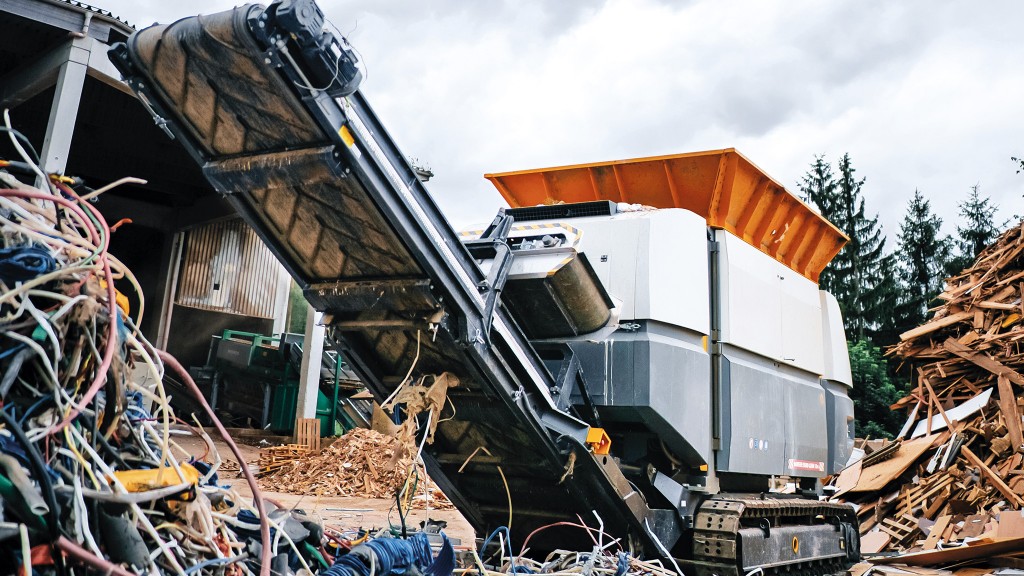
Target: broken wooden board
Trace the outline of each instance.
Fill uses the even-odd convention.
[[[946,416],[953,421],[962,421],[981,410],[990,400],[992,393],[991,387],[980,394],[945,412]],[[947,427],[944,418],[940,415],[936,415],[931,418],[931,430],[933,433]],[[916,438],[926,434],[928,427],[928,421],[925,420],[918,423],[910,437]]]
[[[944,565],[971,560],[983,559],[1002,554],[1021,551],[1024,547],[1024,538],[1012,538],[996,540],[990,539],[976,541],[964,546],[919,552],[890,557],[878,557],[871,560],[876,564],[905,564],[909,566],[931,566]]]
[[[879,490],[901,475],[912,465],[931,447],[933,438],[930,436],[903,443],[891,458],[873,466],[862,470],[857,485],[848,492],[869,492]]]
[[[837,498],[855,488],[860,478],[862,469],[862,460],[859,460],[842,470],[837,477],[832,485],[837,490],[831,498]]]
[[[946,529],[949,525],[952,517],[948,515],[940,517],[931,528],[923,546],[923,550],[932,550],[936,548]]]
[[[1003,416],[1004,423],[1006,426],[1012,450],[1015,452],[1020,450],[1024,440],[1022,436],[1021,423],[1021,417],[1016,398],[1009,380],[1006,376],[1001,374],[997,379],[998,394],[998,403]]]
[[[861,537],[861,552],[864,554],[876,554],[886,549],[891,540],[891,536],[883,531],[874,531],[866,534]]]

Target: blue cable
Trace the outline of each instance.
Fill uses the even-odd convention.
[[[425,533],[417,532],[405,540],[396,538],[379,538],[354,547],[348,554],[338,557],[333,565],[326,570],[321,572],[321,576],[369,576],[373,564],[373,572],[382,575],[397,575],[450,576],[454,569],[454,550],[448,538],[442,533],[442,548],[435,559],[428,537]]]
[[[23,343],[19,343],[0,353],[0,359],[2,359],[13,354],[26,346],[27,345]]]
[[[24,413],[19,421],[19,425],[23,425],[28,418],[34,411],[37,408],[47,401],[52,400],[52,397],[44,396],[27,409]]]
[[[7,283],[25,281],[49,273],[56,269],[56,261],[46,248],[35,245],[23,245],[7,248],[0,248],[0,279]]]
[[[506,536],[506,542],[508,549],[510,561],[513,572],[517,572],[517,567],[514,562],[514,555],[511,543],[511,538],[509,530],[506,526],[499,526],[485,539],[480,549],[481,553],[485,550],[492,539],[500,532],[504,532]]]
[[[624,576],[627,572],[629,568],[630,555],[625,552],[618,552],[618,557],[617,568],[614,576]]]

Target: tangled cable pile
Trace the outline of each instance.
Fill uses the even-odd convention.
[[[674,562],[671,568],[664,566],[660,560],[645,560],[636,557],[623,549],[621,539],[611,538],[602,528],[588,526],[580,517],[579,522],[558,522],[541,527],[533,531],[524,541],[518,557],[514,555],[507,528],[499,527],[490,534],[481,547],[481,554],[490,553],[482,558],[474,552],[473,557],[474,566],[454,570],[458,574],[497,576],[505,574],[543,574],[563,576],[586,574],[608,576],[682,576],[681,572]],[[593,541],[593,548],[589,551],[554,550],[541,561],[524,556],[529,550],[528,545],[533,536],[549,528],[570,527],[585,530]],[[498,545],[492,549],[489,545],[493,540]]]
[[[121,281],[142,293],[130,271],[108,252],[112,229],[88,199],[106,190],[89,190],[76,180],[42,173],[32,144],[13,128],[5,111],[3,128],[23,160],[0,160],[0,340],[0,565],[19,568],[25,573],[53,571],[61,575],[84,572],[83,565],[111,574],[152,573],[207,574],[240,560],[270,557],[268,521],[258,521],[254,535],[243,535],[232,526],[239,512],[251,509],[236,494],[216,484],[220,459],[207,433],[175,418],[162,385],[166,365],[181,366],[148,343],[137,327],[144,310],[142,304],[132,317],[114,285]],[[212,462],[179,460],[174,451],[189,459],[172,438],[175,433],[198,434],[207,442]],[[20,171],[24,180],[42,182],[46,188],[28,186],[12,174]],[[251,570],[243,564],[232,564],[234,574]],[[255,515],[262,518],[262,502],[257,500]]]

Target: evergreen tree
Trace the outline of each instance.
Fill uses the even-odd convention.
[[[853,381],[851,396],[855,404],[856,437],[891,438],[899,429],[903,422],[901,415],[890,410],[890,406],[900,399],[905,391],[890,378],[886,362],[879,348],[864,340],[859,340],[848,343]]]
[[[836,296],[843,313],[848,338],[855,341],[874,337],[879,345],[892,342],[878,340],[878,336],[891,334],[891,327],[887,323],[896,307],[897,289],[895,282],[895,264],[891,255],[885,255],[885,241],[877,216],[868,218],[862,191],[865,179],[856,177],[849,154],[845,154],[838,162],[838,177],[833,176],[831,168],[822,156],[817,158],[799,184],[804,199],[816,206],[822,214],[849,237],[850,241],[823,272],[819,281],[821,287]]]
[[[946,268],[950,254],[950,238],[940,238],[942,219],[930,211],[930,203],[916,190],[909,203],[898,236],[898,248],[896,252],[898,263],[898,276],[902,285],[899,302],[896,311],[896,332],[899,333],[924,323],[932,299],[943,289]]]
[[[999,207],[991,203],[990,198],[980,196],[980,184],[972,187],[967,200],[958,204],[960,211],[959,215],[963,226],[957,225],[958,240],[956,242],[956,256],[950,259],[947,268],[947,275],[955,275],[970,266],[983,249],[994,242],[1005,222],[997,225],[994,218]]]

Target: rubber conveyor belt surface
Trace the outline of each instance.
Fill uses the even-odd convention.
[[[585,444],[588,425],[556,409],[549,393],[553,383],[541,360],[502,306],[496,308],[489,339],[483,335],[485,302],[480,285],[485,278],[359,92],[336,98],[320,90],[310,90],[297,47],[286,43],[288,33],[275,36],[261,6],[254,5],[141,30],[112,52],[112,59],[154,115],[192,154],[215,189],[226,196],[286,266],[312,304],[329,318],[329,331],[378,400],[387,397],[411,369],[414,376],[452,372],[461,383],[448,393],[451,404],[424,454],[430,473],[480,534],[507,523],[509,503],[497,465],[507,479],[513,508],[512,537],[518,542],[539,525],[599,513],[609,534],[632,537],[656,554],[644,525],[665,529],[664,514],[654,517],[610,457],[594,457]],[[576,541],[569,531],[555,539],[560,547]],[[466,465],[466,460],[483,445],[491,455],[480,452]],[[591,541],[583,531],[575,531],[584,543]]]

